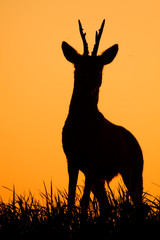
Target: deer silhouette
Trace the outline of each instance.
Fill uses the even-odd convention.
[[[119,173],[122,177],[125,184],[132,199],[135,204],[142,202],[143,181],[142,177],[143,165],[143,158],[141,149],[135,137],[127,130],[121,126],[117,126],[106,119],[98,109],[99,88],[100,88],[102,81],[102,71],[104,66],[112,62],[118,51],[118,45],[116,44],[104,51],[101,55],[97,56],[98,47],[105,23],[104,19],[98,33],[96,30],[95,44],[91,56],[89,54],[88,45],[86,39],[86,33],[83,32],[82,26],[79,19],[79,28],[84,48],[84,52],[82,56],[72,47],[67,42],[62,42],[62,50],[65,57],[69,62],[73,63],[75,68],[74,75],[74,87],[69,109],[69,112],[62,131],[62,142],[64,151],[68,161],[69,185],[68,208],[70,213],[75,203],[75,194],[79,169],[85,174],[85,184],[84,191],[81,203],[83,211],[87,211],[89,203],[90,192],[92,191],[99,202],[100,209],[105,209],[109,206],[105,188],[105,181],[109,182]]]

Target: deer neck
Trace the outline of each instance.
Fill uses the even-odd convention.
[[[92,116],[96,114],[98,110],[98,105],[97,107],[99,95],[99,88],[96,89],[89,93],[87,93],[83,91],[78,90],[75,88],[74,88],[70,104],[69,113],[70,116],[74,118],[83,118],[85,115],[85,118],[92,118]]]

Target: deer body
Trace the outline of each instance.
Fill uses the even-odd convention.
[[[96,56],[96,52],[98,49],[98,38],[102,33],[104,25],[104,20],[98,34],[96,34],[96,43],[91,57],[88,54],[88,48],[80,21],[79,20],[80,31],[84,45],[84,55],[80,55],[69,45],[65,42],[62,43],[63,52],[68,61],[73,62],[75,67],[74,78],[74,88],[67,118],[63,129],[62,138],[63,148],[68,161],[69,185],[69,193],[68,206],[71,212],[74,203],[75,193],[78,175],[78,171],[81,170],[85,175],[85,184],[84,193],[82,201],[82,207],[86,210],[88,206],[90,191],[92,190],[99,202],[101,208],[105,208],[104,205],[107,206],[108,201],[107,199],[104,184],[106,180],[109,183],[119,172],[121,174],[125,184],[134,202],[141,201],[143,187],[142,180],[143,160],[141,148],[133,135],[127,130],[108,121],[98,109],[99,88],[102,82],[102,74],[103,66],[111,62],[112,62],[118,51],[118,45],[113,46],[107,50],[100,56]]]

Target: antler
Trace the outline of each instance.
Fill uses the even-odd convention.
[[[83,55],[89,55],[88,46],[88,44],[85,37],[86,35],[86,33],[83,33],[83,30],[82,25],[80,21],[81,20],[78,20],[80,33],[82,38],[84,48],[84,52]]]
[[[97,54],[98,49],[100,40],[103,30],[105,22],[105,18],[102,23],[101,28],[99,30],[99,34],[96,30],[95,44],[93,49],[92,56],[96,56]]]

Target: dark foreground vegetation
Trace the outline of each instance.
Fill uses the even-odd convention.
[[[149,238],[159,238],[160,234],[160,199],[152,197],[151,195],[144,193],[144,202],[142,207],[143,211],[143,215],[140,220],[136,208],[129,197],[126,193],[125,189],[119,186],[118,195],[116,198],[110,189],[108,193],[108,197],[110,204],[110,210],[108,214],[103,217],[100,215],[98,203],[95,198],[90,200],[90,206],[88,212],[88,219],[84,222],[80,222],[81,214],[81,208],[79,207],[79,203],[82,196],[82,187],[77,187],[76,201],[77,205],[74,209],[72,221],[68,221],[67,208],[67,195],[66,190],[53,193],[52,182],[49,190],[48,191],[44,182],[44,192],[40,192],[41,200],[36,200],[30,192],[28,196],[22,195],[17,195],[13,186],[12,195],[12,199],[8,203],[4,203],[2,198],[0,201],[0,239],[28,239],[66,239],[64,240],[73,239],[116,239],[120,238],[124,239]]]

